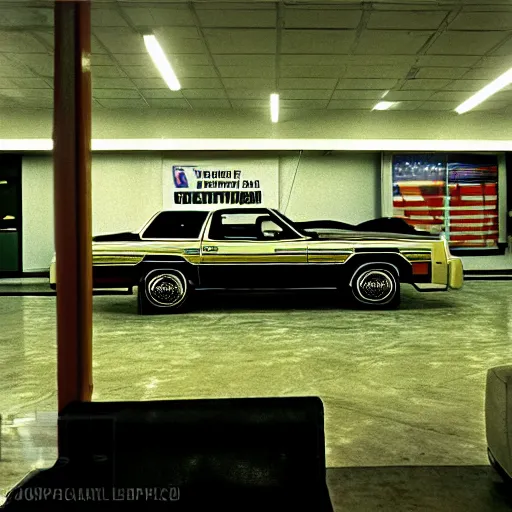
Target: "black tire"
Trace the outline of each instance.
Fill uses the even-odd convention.
[[[191,291],[191,286],[184,275],[180,271],[168,269],[160,269],[150,271],[141,279],[138,288],[138,312],[143,315],[150,314],[162,314],[183,312],[188,304]]]
[[[365,264],[356,269],[350,282],[350,288],[351,296],[357,305],[374,309],[393,309],[398,307],[400,303],[400,283],[398,271],[391,265],[375,263],[376,264]]]

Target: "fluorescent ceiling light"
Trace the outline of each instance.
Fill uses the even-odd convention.
[[[271,116],[271,120],[274,124],[278,122],[279,114],[279,94],[274,93],[270,95]]]
[[[509,70],[490,83],[456,108],[455,111],[459,114],[465,113],[477,106],[494,94],[512,83],[512,69]]]
[[[154,35],[144,35],[143,37],[146,48],[159,72],[166,83],[171,90],[176,91],[181,90],[181,85],[164,52]]]
[[[381,110],[379,111],[387,110],[394,106],[396,103],[397,102],[382,101],[380,102],[379,102],[374,106],[372,110]]]

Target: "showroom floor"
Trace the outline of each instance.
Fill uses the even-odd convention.
[[[325,405],[327,458],[329,487],[337,510],[509,510],[512,502],[487,464],[483,410],[486,369],[512,362],[512,281],[472,281],[459,292],[422,295],[404,286],[400,311],[360,311],[338,306],[332,293],[239,296],[204,294],[187,315],[139,317],[134,296],[98,296],[94,298],[94,400],[140,400],[207,397],[320,395]],[[0,468],[0,496],[32,467],[50,465],[55,456],[56,365],[55,346],[55,297],[1,296],[0,301],[0,413],[3,417]]]

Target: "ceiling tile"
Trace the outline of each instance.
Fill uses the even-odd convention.
[[[343,75],[345,75],[345,66],[282,66],[280,70],[280,77],[300,77],[323,78],[338,78]]]
[[[511,59],[508,55],[506,56],[485,56],[479,59],[474,65],[478,68],[493,68],[506,70],[511,67]]]
[[[398,80],[392,79],[341,79],[338,84],[337,89],[369,89],[388,90],[393,88],[396,84]]]
[[[128,28],[98,28],[93,31],[97,39],[112,53],[128,53],[132,54],[141,53],[147,53],[145,47],[142,36],[138,35]]]
[[[348,65],[365,66],[382,66],[405,67],[410,67],[414,65],[416,60],[416,57],[412,55],[389,55],[369,54],[367,55],[362,54],[358,55],[350,55]]]
[[[118,89],[133,89],[133,84],[131,80],[127,78],[105,78],[95,77],[93,74],[92,79],[92,83],[93,87],[99,89],[103,88]]]
[[[266,54],[260,55],[256,54],[250,55],[217,54],[216,54],[213,58],[217,66],[236,66],[261,67],[271,67],[275,65],[275,56]]]
[[[502,101],[494,101],[490,100],[492,101],[486,101],[474,108],[475,111],[492,110],[502,110],[509,106],[512,102]]]
[[[356,110],[371,110],[375,105],[375,101],[369,100],[331,100],[327,108],[330,109]]]
[[[206,54],[196,54],[180,54],[172,55],[169,59],[173,66],[208,66],[210,63]],[[142,66],[153,65],[150,56],[146,53],[141,54],[136,54],[132,55],[128,54],[116,54],[115,57],[121,66]]]
[[[98,99],[96,100],[102,107],[109,108],[147,108],[147,104],[141,99]]]
[[[183,96],[189,99],[226,99],[226,92],[222,89],[186,89],[181,92],[183,92]]]
[[[267,28],[276,26],[276,14],[275,10],[264,10],[258,9],[256,10],[222,9],[216,8],[196,10],[201,26],[206,27],[234,27],[238,28],[243,27],[256,27]]]
[[[422,55],[417,58],[416,66],[421,68],[424,67],[471,67],[479,61],[480,57],[476,56],[452,55]]]
[[[101,7],[93,7],[91,11],[91,23],[92,27],[125,27],[128,25],[117,9]]]
[[[332,78],[281,78],[279,81],[279,89],[327,89],[332,90],[336,85],[338,79]]]
[[[198,30],[194,27],[159,27],[153,30],[154,35],[156,36],[163,49],[166,54],[174,59],[174,56],[178,54],[196,54],[194,53],[204,54],[206,50]]]
[[[418,110],[441,111],[453,111],[457,105],[452,101],[425,101],[418,109]]]
[[[468,98],[468,93],[460,91],[440,91],[433,94],[429,99],[433,101],[451,101],[458,104],[464,101]]]
[[[194,26],[195,24],[193,15],[188,6],[184,6],[142,7],[128,7],[124,6],[123,11],[130,20],[132,24],[136,27],[173,26]]]
[[[216,72],[213,66],[209,65],[204,66],[182,65],[175,65],[174,68],[177,75],[180,79],[185,77],[190,78],[216,78],[217,76]]]
[[[17,31],[0,31],[0,48],[2,52],[7,53],[47,53],[46,47],[44,46],[29,34],[24,33]]]
[[[227,89],[227,93],[230,99],[239,99],[258,100],[263,99],[269,101],[269,92],[256,89],[255,90],[245,89]]]
[[[489,82],[497,78],[506,71],[511,68],[509,64],[509,67],[505,69],[485,68],[477,68],[469,70],[461,78],[465,80],[486,80]]]
[[[271,79],[259,78],[224,78],[223,82],[226,88],[235,89],[241,88],[254,89],[265,89],[272,90],[275,86],[275,80]]]
[[[349,63],[351,57],[347,55],[330,55],[314,54],[304,55],[282,54],[280,57],[280,62],[281,66],[329,66],[342,67]]]
[[[355,37],[355,30],[285,30],[282,34],[282,41],[281,52],[286,53],[301,54],[299,53],[319,54],[323,53],[328,54],[348,54]]]
[[[237,78],[241,77],[250,78],[275,78],[275,67],[262,67],[240,66],[217,66],[218,69],[222,77]]]
[[[39,42],[45,50],[45,53],[48,53],[49,51],[53,52],[54,44],[54,37],[53,28],[45,31],[33,31],[32,33],[33,37]],[[92,46],[94,52],[94,43]],[[33,53],[39,53],[38,51]],[[3,51],[8,51],[7,49]]]
[[[152,108],[162,108],[166,109],[167,108],[172,109],[176,108],[183,109],[190,109],[190,107],[186,100],[182,99],[148,99],[148,102]]]
[[[401,101],[392,106],[393,110],[416,110],[422,105],[423,101]]]
[[[497,56],[504,56],[509,57],[512,53],[512,39],[507,39],[509,40],[504,41],[504,43],[492,53],[492,55]],[[503,33],[500,32],[498,33],[502,35],[502,39],[504,37]]]
[[[343,76],[345,78],[378,78],[382,79],[391,78],[404,78],[410,70],[410,66],[348,66],[346,71]]]
[[[325,109],[327,106],[328,100],[280,100],[280,108],[301,109]]]
[[[431,96],[433,91],[411,90],[405,91],[401,90],[397,91],[392,90],[383,99],[387,101],[415,101],[426,100]]]
[[[410,79],[405,82],[402,87],[402,90],[428,90],[432,91],[444,88],[446,86],[450,83],[450,80],[436,79],[418,79]]]
[[[197,2],[195,6],[194,6],[197,11],[204,10],[212,10],[212,4],[219,9],[227,9],[250,10],[275,10],[275,6],[273,0],[239,0],[238,2],[230,0],[223,2],[215,0],[216,1]],[[170,0],[160,0],[165,2]]]
[[[28,69],[25,65],[21,64],[7,63],[9,64],[0,65],[0,76],[4,78],[33,78],[37,76]]]
[[[455,67],[424,67],[419,70],[415,77],[417,79],[456,79],[461,77],[468,72],[469,68]]]
[[[504,34],[498,31],[492,32],[451,31],[442,33],[439,37],[427,51],[428,54],[461,55],[483,55],[491,49],[504,38]]]
[[[269,105],[268,101],[258,100],[244,99],[246,100],[231,100],[232,107],[235,109],[268,109]]]
[[[230,102],[226,99],[190,99],[189,102],[194,109],[211,108],[231,108]]]
[[[0,88],[15,89],[15,88],[30,89],[51,89],[50,85],[44,80],[40,78],[0,78]]]
[[[96,99],[136,99],[141,97],[137,90],[133,89],[95,89],[93,92],[93,97]]]
[[[114,65],[114,62],[109,55],[103,54],[92,54],[91,58],[91,62],[93,66],[96,65],[101,65],[99,66],[108,65]],[[52,71],[53,69],[53,57],[49,56],[52,62]]]
[[[146,99],[182,99],[182,95],[181,91],[172,91],[167,88],[163,89],[140,89],[140,91]]]
[[[222,84],[220,80],[216,78],[184,78],[180,80],[183,89],[217,89],[222,88]]]
[[[326,100],[331,97],[332,91],[330,90],[322,90],[308,89],[304,90],[300,89],[295,90],[285,90],[280,93],[280,98],[283,100]]]
[[[168,87],[164,80],[160,78],[143,78],[139,79],[135,78],[132,80],[135,86],[141,89],[168,89]],[[182,80],[179,81],[183,88]]]
[[[323,28],[327,29],[346,28],[356,28],[361,20],[362,14],[361,9],[316,9],[298,6],[286,6],[284,14],[284,24],[285,28]]]
[[[204,33],[211,51],[214,54],[274,54],[276,46],[276,31],[273,29],[216,29],[206,28]]]
[[[53,100],[54,95],[54,91],[51,89],[38,89],[19,88],[15,89],[0,89],[0,96],[4,97],[13,98],[40,98],[46,100]]]
[[[15,28],[28,26],[33,27],[52,27],[54,23],[53,9],[46,7],[32,7],[28,6],[10,7],[3,5],[0,10],[0,25],[3,25]]]
[[[449,30],[485,30],[492,27],[493,30],[512,30],[512,13],[504,11],[498,12],[479,12],[461,12],[449,26]]]
[[[382,99],[382,95],[387,91],[384,90],[335,90],[332,98],[345,100],[358,99],[362,100],[365,99],[378,100]]]
[[[121,70],[115,66],[99,66],[93,65],[91,71],[93,77],[102,78],[113,78],[126,77]]]
[[[431,32],[413,31],[383,30],[365,30],[361,35],[355,50],[355,54],[383,54],[387,55],[398,54],[416,54],[428,40],[431,35]]]
[[[418,12],[410,11],[372,11],[367,26],[368,29],[398,29],[421,30],[436,30],[440,25],[448,13],[444,11],[433,11],[423,10]]]
[[[156,67],[151,63],[146,64],[148,65],[142,66],[123,66],[123,69],[130,78],[161,78],[160,74]]]
[[[16,104],[16,107],[21,108],[27,108],[27,109],[31,108],[35,109],[39,108],[52,109],[53,107],[53,99],[37,98],[32,98],[20,97],[15,100]]]
[[[467,91],[471,92],[476,91],[480,89],[490,82],[487,80],[468,80],[458,79],[460,80],[455,80],[445,87],[445,90],[452,91]]]

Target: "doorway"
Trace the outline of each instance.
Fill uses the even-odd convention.
[[[0,277],[14,277],[22,274],[22,221],[21,168],[21,155],[0,155]]]

